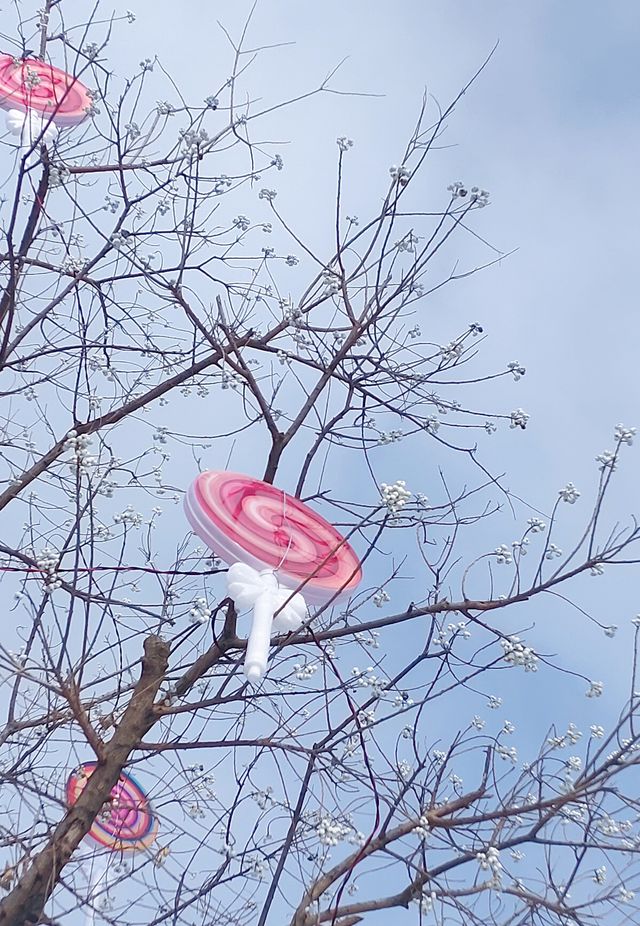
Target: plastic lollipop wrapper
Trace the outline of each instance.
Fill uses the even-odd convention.
[[[230,565],[228,576],[229,595],[240,610],[253,608],[253,620],[243,669],[250,682],[258,682],[266,670],[271,634],[297,629],[306,618],[308,603],[322,605],[350,594],[362,579],[361,565],[353,549],[334,527],[299,499],[255,478],[233,473],[211,471],[200,474],[188,489],[184,503],[186,516],[194,531],[212,551]]]

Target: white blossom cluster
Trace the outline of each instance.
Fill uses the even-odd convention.
[[[202,128],[198,129],[183,129],[179,130],[178,135],[184,150],[190,157],[194,157],[198,156],[200,149],[210,141],[208,133]]]
[[[397,514],[406,504],[412,493],[406,488],[406,484],[404,480],[399,480],[395,483],[390,485],[385,483],[381,483],[381,500],[391,514]]]
[[[496,747],[496,753],[504,760],[510,760],[513,764],[517,764],[518,757],[517,750],[515,746],[507,747],[499,743]]]
[[[512,554],[510,548],[504,544],[502,544],[494,550],[494,555],[496,556],[496,560],[498,564],[509,565],[512,561]]]
[[[70,176],[70,172],[69,168],[61,164],[50,166],[49,179],[49,188],[54,189],[63,186]]]
[[[96,459],[89,452],[91,442],[91,438],[87,435],[78,435],[76,430],[70,430],[67,435],[63,448],[66,451],[72,451],[74,458],[74,465],[84,472],[96,463]]]
[[[463,344],[458,341],[452,341],[447,344],[439,347],[439,355],[443,357],[447,362],[459,359],[463,351]]]
[[[208,622],[211,617],[211,609],[208,607],[206,598],[202,597],[199,597],[195,599],[193,608],[189,611],[191,622],[195,624],[203,624]]]
[[[415,253],[420,239],[410,230],[404,237],[396,242],[395,246],[399,252],[404,252]],[[409,333],[411,337],[419,336],[420,332],[419,327],[417,336],[410,331]]]
[[[507,639],[502,639],[500,642],[504,652],[504,660],[512,665],[524,667],[525,671],[537,671],[538,665],[538,658],[530,647],[524,645],[517,636],[513,636]]]
[[[295,664],[293,668],[295,676],[298,680],[305,680],[311,678],[317,671],[319,667],[319,663],[308,663],[304,664]]]
[[[626,428],[623,424],[618,424],[614,430],[614,439],[620,443],[623,443],[631,446],[634,438],[636,434],[637,428]]]
[[[482,870],[487,871],[491,871],[492,877],[491,882],[492,886],[499,886],[502,874],[502,865],[500,861],[500,855],[499,851],[496,847],[490,846],[487,850],[476,853],[476,858]]]
[[[513,361],[507,364],[507,370],[513,374],[514,381],[518,381],[526,374],[526,369],[517,361]]]
[[[384,604],[390,601],[390,595],[384,590],[382,589],[373,596],[373,601],[376,607],[382,608]]]
[[[174,115],[176,111],[174,105],[167,101],[156,101],[156,111],[158,115],[163,116],[169,117]]]
[[[527,423],[529,421],[530,415],[525,412],[520,408],[518,408],[511,412],[510,417],[510,428],[512,429],[518,427],[522,429],[526,429]]]
[[[325,268],[322,273],[322,277],[325,288],[325,295],[334,295],[341,291],[341,285],[340,278],[334,271],[329,268]]]
[[[366,688],[371,688],[374,692],[379,693],[385,689],[386,683],[384,679],[379,677],[375,674],[372,666],[369,666],[364,670],[354,666],[351,670],[351,674],[359,687]]]
[[[572,721],[568,726],[566,733],[562,735],[549,737],[547,743],[553,748],[562,748],[569,744],[574,745],[581,739],[582,733]]]
[[[170,433],[168,428],[163,426],[157,426],[153,434],[153,440],[160,444],[167,444],[167,437]]]
[[[379,631],[371,631],[367,634],[359,633],[354,633],[354,640],[359,643],[372,648],[378,649],[380,645],[379,640]]]
[[[316,827],[316,832],[320,842],[324,845],[331,846],[335,846],[346,839],[356,844],[362,844],[365,838],[363,834],[355,830],[351,824],[343,823],[332,817],[326,816],[321,817]]]
[[[436,891],[431,891],[429,895],[421,893],[419,897],[414,898],[414,902],[418,904],[421,913],[426,914],[430,913],[437,897]]]
[[[237,390],[242,385],[243,381],[240,375],[232,371],[231,372],[225,369],[221,374],[221,388],[224,390],[230,389]]]
[[[470,202],[480,207],[488,206],[489,198],[489,192],[474,185],[470,191],[463,182],[458,180],[448,186],[447,189],[451,194],[453,198],[465,198],[470,192]]]
[[[616,471],[617,465],[616,453],[605,449],[601,454],[597,455],[595,459],[600,465],[599,469],[603,472],[608,469],[612,472]]]
[[[430,827],[428,816],[425,811],[420,817],[416,825],[413,829],[413,833],[414,832],[423,839],[426,839],[429,833]]]
[[[601,681],[592,681],[589,688],[586,693],[586,697],[591,698],[596,698],[601,696],[605,687]]]
[[[414,705],[414,700],[410,698],[407,692],[404,691],[395,695],[393,701],[393,706],[402,710],[408,709]]]
[[[341,136],[336,139],[336,142],[341,152],[345,152],[349,150],[354,144],[353,140],[345,136]]]
[[[114,515],[113,519],[116,524],[129,524],[135,527],[139,527],[143,522],[143,516],[141,513],[134,510],[132,505],[128,505],[123,511]]]
[[[44,589],[45,593],[50,594],[62,585],[62,580],[58,577],[57,570],[59,563],[59,555],[57,551],[47,546],[36,556],[36,565],[44,574]]]
[[[600,832],[607,836],[617,836],[623,833],[629,832],[632,826],[631,821],[627,820],[617,821],[607,814],[605,814],[601,819],[597,821],[597,827]]]
[[[274,790],[268,785],[266,789],[255,792],[251,796],[256,802],[258,806],[261,810],[265,810],[273,801],[272,795]]]
[[[525,537],[520,541],[516,541],[512,542],[512,546],[514,553],[519,552],[521,556],[525,556],[528,551],[529,542],[529,538]]]
[[[400,186],[404,186],[409,182],[412,172],[409,168],[403,165],[402,166],[392,165],[389,169],[389,173],[393,181],[398,183]]]
[[[67,255],[64,260],[61,266],[61,270],[65,273],[75,275],[81,273],[85,268],[87,261],[81,257],[75,257],[71,255]]]
[[[397,770],[400,777],[403,781],[408,781],[412,775],[413,769],[410,763],[405,760],[400,760],[397,766]]]
[[[401,430],[392,430],[388,432],[381,432],[379,438],[378,442],[382,445],[386,445],[400,441],[404,435]]]

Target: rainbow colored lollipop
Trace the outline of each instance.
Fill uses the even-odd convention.
[[[87,117],[92,107],[92,101],[87,88],[76,78],[46,62],[35,59],[20,59],[3,53],[0,57],[0,107],[7,110],[7,128],[15,135],[19,136],[22,144],[31,143],[42,134],[45,143],[56,137],[57,127],[76,126]]]
[[[155,841],[158,830],[158,824],[147,797],[141,787],[131,775],[122,772],[118,781],[111,792],[110,799],[94,822],[87,835],[100,845],[120,852],[137,852],[149,847]],[[72,806],[77,800],[97,766],[97,762],[85,762],[73,771],[68,778],[66,789],[67,805]]]
[[[257,682],[265,672],[271,632],[297,629],[306,617],[306,600],[318,606],[348,595],[359,585],[362,575],[360,562],[349,544],[332,525],[297,498],[269,484],[248,476],[225,472],[208,471],[200,474],[190,486],[184,500],[185,513],[194,531],[210,549],[230,565],[227,579],[229,594],[240,608],[253,607],[253,621],[243,670],[250,681]]]

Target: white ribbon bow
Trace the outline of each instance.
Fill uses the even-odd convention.
[[[248,680],[255,684],[263,676],[266,669],[271,633],[289,632],[299,628],[307,616],[307,608],[303,595],[280,585],[273,570],[258,571],[246,564],[239,562],[230,567],[227,574],[227,587],[229,595],[239,609],[253,608],[253,619],[244,662],[244,671]],[[279,612],[274,619],[275,611]]]
[[[6,125],[9,132],[19,138],[20,147],[32,147],[38,138],[42,143],[48,145],[57,137],[58,130],[54,123],[47,117],[43,117],[38,113],[32,110],[25,112],[11,108],[6,115]]]

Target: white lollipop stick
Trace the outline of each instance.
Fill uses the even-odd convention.
[[[96,919],[96,905],[101,884],[104,880],[106,884],[108,873],[108,863],[106,860],[103,865],[101,862],[94,865],[90,880],[89,889],[87,911],[85,919],[85,926],[94,926]]]
[[[248,641],[244,665],[244,672],[249,682],[256,683],[261,679],[266,670],[273,618],[274,613],[277,607],[273,595],[270,591],[266,590],[258,595],[253,606],[253,617],[251,629]],[[269,576],[264,576],[265,580],[269,580]]]
[[[248,641],[243,671],[250,682],[257,683],[265,674],[272,631],[288,631],[297,629],[303,622],[307,614],[306,604],[302,595],[279,585],[276,575],[272,570],[264,570],[260,572],[243,563],[236,563],[230,567],[227,576],[227,587],[230,596],[238,607],[242,609],[253,608],[253,619]],[[279,610],[278,615],[274,622],[274,613]]]

